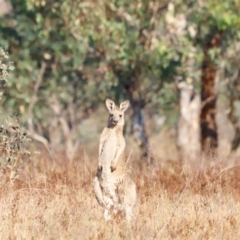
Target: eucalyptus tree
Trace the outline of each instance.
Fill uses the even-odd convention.
[[[239,9],[240,1],[230,1],[223,3],[220,1],[207,1],[206,4],[199,5],[201,8],[201,14],[192,15],[193,19],[198,23],[198,33],[196,37],[196,44],[200,45],[203,51],[202,74],[201,80],[202,86],[202,110],[201,115],[202,143],[205,150],[212,147],[215,148],[217,145],[217,133],[215,117],[216,109],[216,80],[218,76],[217,73],[220,68],[220,64],[227,49],[231,48],[232,40],[237,37],[237,34],[240,28],[239,13],[240,15]]]
[[[170,26],[182,26],[183,32],[179,37],[175,37],[175,45],[180,45],[182,49],[181,54],[182,58],[181,65],[183,72],[189,77],[199,82],[201,93],[201,114],[200,118],[201,124],[201,131],[202,147],[204,151],[208,151],[211,149],[215,149],[218,145],[218,139],[216,119],[216,101],[217,97],[216,86],[216,82],[219,77],[219,72],[223,62],[229,62],[226,54],[232,47],[232,43],[239,39],[240,19],[239,21],[240,12],[239,8],[240,4],[240,0],[224,2],[218,0],[202,1],[185,1],[177,0],[170,3],[171,6],[168,12],[168,22]],[[188,57],[187,63],[192,58],[192,67],[188,71],[188,64],[184,65],[184,55]],[[174,32],[172,36],[177,35]]]
[[[167,8],[169,1],[141,1],[137,0],[131,1],[124,0],[120,1],[110,0],[112,1],[102,0],[93,2],[87,1],[79,2],[72,0],[67,0],[64,5],[65,10],[72,13],[65,16],[65,22],[69,25],[71,33],[80,41],[88,33],[91,46],[99,54],[100,66],[99,68],[102,72],[103,81],[110,84],[115,92],[117,98],[122,98],[124,94],[129,98],[133,110],[132,119],[132,132],[135,139],[142,150],[143,156],[149,160],[152,158],[149,150],[148,137],[145,131],[144,114],[144,107],[149,103],[160,99],[163,94],[161,90],[163,86],[164,82],[173,82],[173,78],[175,71],[175,67],[179,62],[176,54],[172,51],[168,51],[170,44],[164,36],[166,32],[164,21],[164,14]]]

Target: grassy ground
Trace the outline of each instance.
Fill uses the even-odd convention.
[[[135,219],[130,226],[118,219],[106,223],[103,219],[102,210],[95,199],[92,187],[92,181],[96,166],[96,161],[91,162],[86,154],[82,154],[81,158],[75,161],[70,165],[59,163],[50,164],[48,157],[38,156],[36,161],[29,163],[22,172],[20,178],[15,180],[14,184],[9,184],[7,172],[1,176],[0,206],[0,239],[110,239],[216,239],[240,239],[240,178],[237,167],[227,169],[224,160],[208,159],[208,164],[190,171],[179,163],[168,161],[154,167],[141,165],[133,158],[131,164],[134,178],[137,183],[138,201],[135,210]]]

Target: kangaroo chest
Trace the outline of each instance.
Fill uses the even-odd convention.
[[[119,133],[110,129],[110,130],[105,136],[102,147],[100,155],[100,157],[102,160],[104,165],[108,165],[112,163],[111,162],[115,157],[118,151],[124,151],[125,145],[125,141],[123,137],[122,133]]]

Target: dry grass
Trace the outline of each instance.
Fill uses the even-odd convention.
[[[94,175],[96,160],[91,164],[86,155],[82,154],[82,158],[75,161],[71,165],[57,164],[51,165],[49,159],[41,157],[27,165],[23,171],[20,178],[16,180],[13,186],[8,183],[7,177],[1,176],[0,208],[0,239],[106,239],[210,239],[240,239],[240,205],[239,201],[240,195],[240,183],[239,168],[233,168],[222,171],[225,165],[218,161],[193,172],[186,171],[180,163],[172,162],[167,162],[155,167],[143,166],[136,161],[132,162],[134,175],[138,188],[138,200],[135,212],[135,219],[130,226],[118,219],[107,223],[103,220],[102,210],[95,200],[92,188],[92,179]]]

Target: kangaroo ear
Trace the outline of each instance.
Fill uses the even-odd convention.
[[[129,105],[129,100],[127,100],[123,101],[120,105],[120,110],[124,112],[125,111],[126,111]]]
[[[107,98],[105,102],[108,110],[111,111],[115,109],[115,104],[113,100],[112,102],[112,100]]]

